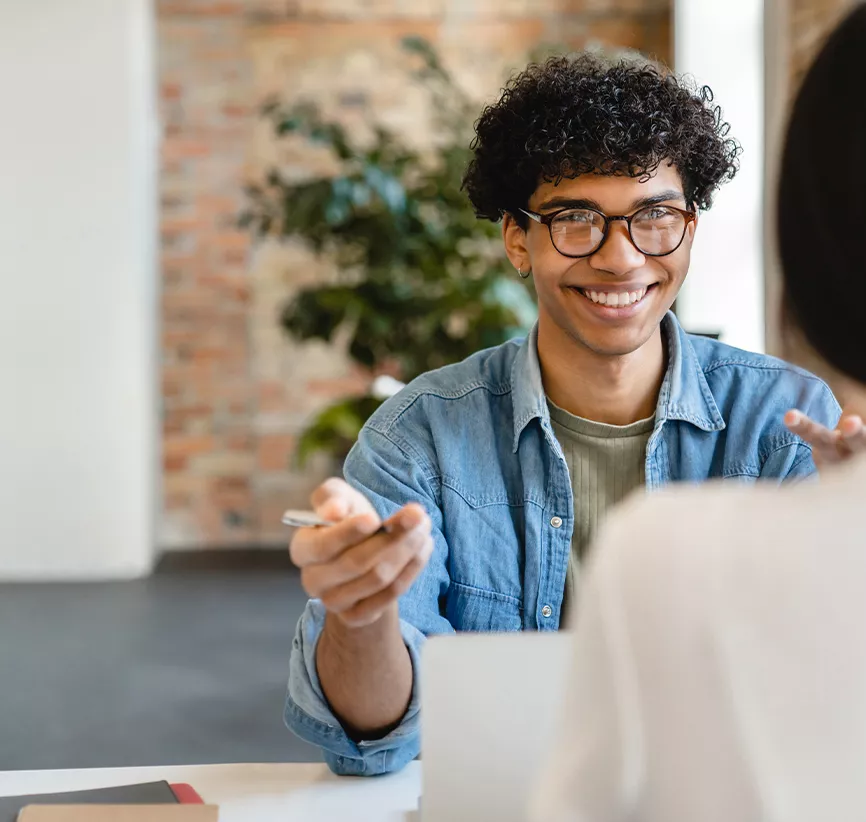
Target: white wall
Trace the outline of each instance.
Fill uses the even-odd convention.
[[[120,578],[146,573],[152,565],[156,471],[155,319],[156,315],[155,236],[155,134],[152,13],[149,0],[0,0],[0,284],[0,578]]]
[[[678,73],[691,73],[699,83],[711,86],[735,137],[745,146],[738,177],[720,191],[713,208],[703,216],[695,242],[691,271],[677,306],[684,325],[692,331],[721,331],[723,341],[751,350],[765,350],[763,251],[764,124],[763,0],[675,0],[675,68]]]

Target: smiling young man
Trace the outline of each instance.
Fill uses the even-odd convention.
[[[517,75],[479,121],[465,187],[479,217],[502,221],[506,252],[521,276],[533,276],[539,304],[539,322],[530,336],[421,377],[388,402],[367,423],[345,466],[346,482],[332,479],[313,495],[313,506],[333,527],[300,530],[290,548],[311,600],[299,624],[293,648],[286,721],[298,734],[322,747],[330,766],[340,773],[377,774],[401,767],[419,752],[417,660],[426,635],[455,631],[556,630],[574,599],[573,589],[589,541],[610,508],[635,489],[712,478],[779,481],[806,476],[815,471],[810,446],[784,428],[784,412],[796,407],[822,425],[835,426],[840,410],[825,384],[772,359],[685,334],[669,310],[688,272],[691,246],[716,188],[735,174],[738,150],[707,93],[695,93],[670,74],[641,61],[612,63],[586,56],[554,59]]]

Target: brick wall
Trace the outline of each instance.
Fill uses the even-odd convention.
[[[637,48],[667,59],[670,51],[669,0],[158,0],[158,46],[164,143],[162,153],[162,358],[164,443],[163,512],[159,540],[163,547],[211,547],[276,543],[286,539],[278,517],[284,507],[304,504],[308,492],[332,467],[320,462],[299,473],[290,466],[296,435],[313,413],[333,398],[364,389],[367,379],[347,362],[338,347],[294,346],[277,327],[278,310],[298,285],[328,276],[327,270],[298,245],[251,247],[248,237],[233,226],[243,204],[242,183],[272,157],[274,148],[256,116],[257,103],[270,92],[315,94],[330,113],[351,120],[360,104],[372,107],[393,126],[412,133],[423,119],[400,71],[399,38],[414,32],[434,41],[466,87],[482,99],[495,94],[506,71],[520,64],[527,52],[541,43],[582,46],[593,42]],[[303,154],[282,160],[304,164]]]
[[[855,0],[790,0],[790,56],[792,83],[792,91],[796,89],[814,57],[828,35],[846,12],[854,5]]]

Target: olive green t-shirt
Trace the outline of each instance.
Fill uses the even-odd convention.
[[[645,485],[645,466],[647,446],[654,427],[654,417],[624,426],[618,426],[595,422],[571,414],[548,401],[552,427],[562,449],[569,471],[574,500],[574,526],[562,614],[564,619],[570,603],[574,601],[574,590],[579,564],[608,511],[633,491]]]

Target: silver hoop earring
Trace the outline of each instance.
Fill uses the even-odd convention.
[[[522,267],[520,267],[516,270],[518,274],[521,279],[526,279],[530,276],[532,272],[530,268],[525,274],[522,270]]]

